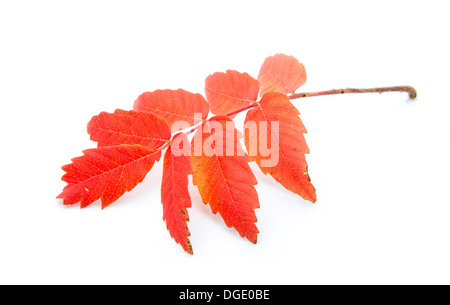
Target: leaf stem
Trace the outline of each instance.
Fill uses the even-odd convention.
[[[295,99],[327,95],[347,94],[354,93],[372,93],[395,92],[404,92],[408,93],[410,98],[413,99],[417,97],[417,92],[413,87],[409,86],[394,86],[390,87],[367,88],[363,89],[350,88],[340,89],[335,89],[324,91],[313,92],[297,93],[289,95],[290,100]],[[258,102],[255,102],[249,105],[233,111],[224,115],[225,116],[231,116],[247,110],[253,108],[258,105]],[[185,134],[188,135],[194,132],[202,126],[203,122],[188,130]]]
[[[255,102],[251,104],[242,108],[236,110],[229,113],[225,114],[225,116],[231,116],[237,114],[241,112],[252,108],[256,106],[257,104],[257,102]]]
[[[225,116],[231,116],[239,113],[252,108],[256,106],[257,104],[257,102],[255,102],[249,105],[236,110],[226,114],[223,115]],[[194,132],[201,127],[204,122],[203,122],[199,124],[190,129],[190,130],[184,133],[187,135],[188,135]]]
[[[173,140],[167,140],[165,144],[154,151],[149,155],[155,154],[163,150],[171,145],[171,141]]]
[[[325,91],[313,92],[298,93],[290,95],[290,99],[294,99],[310,97],[328,95],[342,94],[359,93],[372,93],[395,92],[404,92],[408,93],[410,98],[413,99],[417,97],[417,92],[413,87],[409,86],[394,86],[392,87],[384,87],[374,88],[358,89],[352,88],[338,89],[334,89]]]
[[[203,121],[202,123],[200,123],[189,130],[190,131],[185,132],[185,134],[186,136],[194,132],[198,129],[203,125]]]

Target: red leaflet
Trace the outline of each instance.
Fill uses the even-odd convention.
[[[120,144],[138,144],[146,147],[150,150],[155,150],[164,145],[170,139],[171,135],[170,129],[164,119],[160,117],[150,113],[130,111],[117,110],[113,113],[109,113],[103,112],[96,116],[94,116],[88,124],[87,131],[91,136],[91,140],[98,142],[98,147],[119,145]]]
[[[295,93],[296,90],[306,82],[306,71],[303,64],[293,57],[282,54],[276,54],[276,55],[266,58],[262,66],[258,76],[258,79],[261,85],[261,90],[260,94],[261,98],[266,92],[278,92],[286,94]]]
[[[310,183],[310,178],[308,174],[308,167],[305,156],[309,151],[303,134],[307,132],[299,116],[299,112],[290,101],[289,97],[280,93],[272,92],[264,95],[258,106],[252,109],[248,112],[245,120],[246,124],[250,121],[254,121],[258,131],[258,135],[251,135],[248,128],[245,131],[245,143],[249,151],[251,147],[258,147],[256,155],[250,155],[251,159],[257,162],[264,174],[269,174],[273,177],[286,188],[291,191],[312,202],[316,202],[316,195],[314,186]],[[261,139],[266,140],[269,148],[275,146],[279,147],[279,161],[277,165],[267,167],[262,163],[269,158],[262,154],[260,149],[263,145],[259,142]],[[273,138],[271,135],[273,124],[279,124],[279,139]],[[266,122],[269,128],[260,128],[259,122]]]
[[[259,208],[258,196],[254,186],[257,182],[248,164],[250,160],[243,150],[237,138],[237,132],[232,121],[223,115],[211,119],[198,130],[194,136],[191,149],[193,172],[193,182],[198,188],[204,203],[210,205],[213,213],[219,212],[228,227],[234,227],[240,234],[251,242],[256,243],[258,230],[255,224],[257,220],[254,209]]]
[[[224,115],[248,105],[256,101],[258,96],[259,88],[259,82],[248,74],[230,70],[225,73],[217,72],[207,77],[205,84],[205,91],[207,100],[210,105],[212,113],[216,115]],[[234,118],[234,115],[229,117]]]
[[[187,222],[189,219],[187,208],[191,207],[191,201],[188,189],[188,177],[192,172],[191,161],[189,156],[180,155],[176,153],[172,153],[172,147],[169,146],[164,157],[164,162],[161,192],[161,198],[163,206],[163,218],[166,222],[167,228],[175,241],[181,245],[186,252],[193,254],[193,250],[189,239],[190,233],[188,229]],[[185,145],[189,145],[189,141],[184,133],[174,136]],[[190,147],[182,147],[184,148],[190,151]]]
[[[61,167],[66,173],[61,179],[69,184],[57,198],[61,198],[66,206],[80,202],[82,208],[101,198],[102,202],[102,209],[115,201],[125,193],[131,191],[137,184],[141,182],[155,163],[155,152],[148,149],[140,145],[127,145],[122,145],[112,146],[93,149],[85,150],[83,156],[72,159],[72,163]]]
[[[146,92],[139,96],[134,105],[134,110],[148,112],[158,115],[166,120],[173,133],[181,130],[173,123],[182,121],[187,123],[190,126],[196,125],[206,118],[209,112],[209,105],[201,94],[193,94],[182,89],[174,90],[166,90],[158,90],[151,92]],[[186,128],[186,126],[181,126],[181,128]],[[199,117],[195,117],[197,113]]]

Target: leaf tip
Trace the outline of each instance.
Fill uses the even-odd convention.
[[[316,204],[317,200],[317,196],[315,191],[312,193],[308,194],[308,198],[307,196],[306,198],[302,196],[302,197],[308,201],[309,201],[314,204]]]

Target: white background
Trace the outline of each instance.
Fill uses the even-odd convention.
[[[450,284],[450,187],[449,56],[448,30],[450,26],[445,1],[378,1],[370,6],[362,1],[317,1],[308,4],[298,1],[2,1],[0,5],[1,197],[0,202],[0,284],[382,284]],[[190,257],[170,237],[163,222],[160,200],[161,161],[148,175],[145,181],[108,208],[101,210],[99,201],[82,211],[79,206],[65,207],[56,197],[64,186],[61,167],[86,149],[94,146],[86,132],[86,124],[93,115],[118,108],[131,109],[135,98],[144,91],[181,88],[204,94],[204,79],[211,73],[233,69],[256,76],[264,59],[276,53],[293,55],[306,65],[308,80],[299,92],[351,87],[371,87],[395,85],[413,85],[420,96],[412,103],[406,94],[397,93],[319,97],[294,101],[308,130],[307,139],[311,152],[307,157],[311,177],[319,196],[315,206],[286,190],[251,164],[257,178],[261,209],[257,210],[259,234],[258,245],[253,245],[225,226],[220,217],[203,204],[195,187],[190,186],[192,201],[189,226],[195,254]],[[241,113],[237,118],[238,126],[244,117]]]

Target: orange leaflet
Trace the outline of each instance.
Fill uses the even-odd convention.
[[[242,73],[232,70],[229,70],[225,73],[218,72],[208,76],[205,82],[205,88],[206,98],[211,108],[211,112],[216,115],[223,115],[246,106],[256,101],[258,96],[259,88],[259,82],[248,74],[246,73]],[[233,118],[235,115],[229,117]]]
[[[213,213],[219,213],[228,227],[233,227],[240,233],[241,237],[247,238],[250,242],[256,243],[258,230],[255,224],[257,220],[254,209],[259,208],[258,196],[254,186],[257,182],[248,164],[250,160],[243,150],[238,140],[238,133],[232,121],[224,116],[217,116],[204,123],[201,129],[197,131],[193,138],[191,150],[193,171],[193,182],[198,188],[204,203],[210,205]]]
[[[122,196],[126,192],[131,191],[137,184],[141,182],[155,163],[157,154],[143,146],[139,145],[123,145],[104,147],[93,149],[85,150],[83,156],[72,159],[72,163],[61,167],[66,173],[61,179],[68,184],[64,189],[62,193],[56,197],[62,199],[65,205],[71,205],[80,202],[81,208],[88,206],[93,202],[101,198],[102,202],[102,208],[104,208],[112,203]]]
[[[151,92],[146,92],[140,95],[134,104],[134,110],[148,112],[158,115],[165,119],[168,124],[171,128],[172,132],[176,132],[183,128],[195,125],[199,123],[206,118],[209,112],[209,105],[201,94],[194,94],[182,89],[174,90],[166,90],[158,90]],[[179,125],[173,123],[185,122],[185,124]]]
[[[260,94],[261,98],[266,92],[278,92],[286,94],[295,93],[296,90],[306,82],[306,71],[304,65],[292,56],[288,56],[283,54],[276,54],[276,55],[268,57],[265,60],[258,75],[258,79],[261,85],[261,90]]]
[[[189,156],[185,156],[181,154],[172,152],[172,147],[169,145],[164,157],[163,173],[161,191],[161,197],[163,208],[163,218],[166,222],[167,229],[176,242],[180,244],[186,252],[193,254],[192,246],[188,238],[190,235],[187,224],[189,220],[189,216],[186,209],[191,207],[191,201],[188,189],[188,177],[192,172],[191,161]],[[173,138],[181,141],[185,145],[189,146],[189,141],[185,134],[178,134]],[[186,149],[190,152],[190,147],[182,147]],[[179,146],[174,148],[178,152]]]
[[[291,191],[312,202],[316,202],[316,194],[314,186],[311,183],[308,173],[308,166],[304,155],[310,152],[303,135],[307,132],[299,116],[300,113],[290,101],[289,97],[280,93],[272,92],[264,95],[258,106],[250,110],[247,114],[245,121],[247,127],[252,121],[257,129],[257,134],[251,134],[251,129],[245,128],[245,143],[248,150],[256,147],[255,154],[249,153],[252,160],[257,162],[264,174],[269,174],[286,188]],[[269,157],[261,152],[261,147],[270,147],[274,150],[274,146],[279,148],[278,151],[279,157],[277,165],[265,166],[264,163]],[[271,129],[275,127],[274,124],[278,124],[279,135],[274,137]],[[267,128],[262,128],[260,122],[265,122]],[[261,141],[266,141],[267,145],[261,143]]]
[[[150,150],[155,150],[161,147],[170,139],[171,135],[170,129],[164,119],[160,117],[150,113],[119,110],[119,109],[112,113],[103,112],[96,116],[94,116],[88,124],[87,130],[93,141],[98,142],[98,147],[111,146],[122,144],[138,144],[144,146]]]

